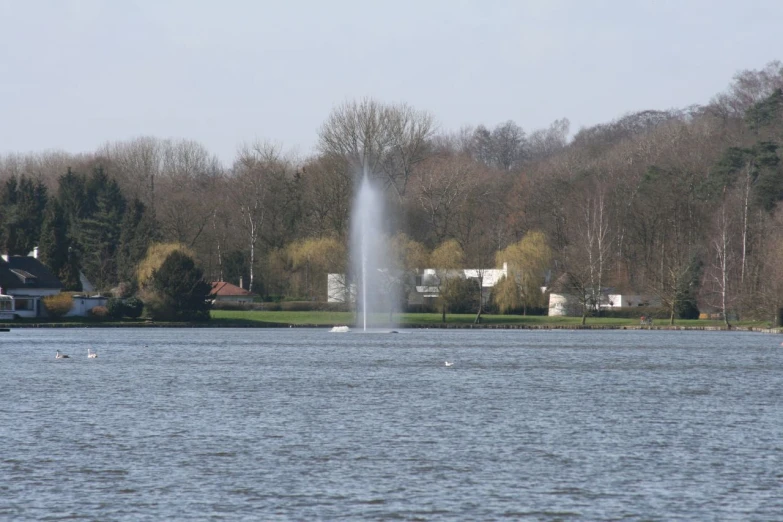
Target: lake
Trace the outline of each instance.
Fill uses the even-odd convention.
[[[0,519],[17,520],[329,520],[783,520],[783,336],[743,332],[640,331],[404,330],[399,333],[332,333],[325,329],[19,329],[0,334]],[[87,348],[97,350],[98,359],[87,359]],[[71,357],[55,360],[56,349]]]

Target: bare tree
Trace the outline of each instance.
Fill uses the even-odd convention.
[[[150,136],[135,138],[131,141],[108,143],[99,149],[99,154],[109,160],[112,166],[112,172],[120,185],[126,193],[132,197],[138,197],[148,208],[155,209],[155,202],[156,182],[164,168],[164,149],[171,145],[170,142],[165,142]]]
[[[548,129],[540,129],[532,132],[529,136],[527,141],[528,145],[528,154],[531,159],[536,160],[545,159],[552,156],[561,151],[565,148],[568,142],[570,127],[570,121],[566,118],[562,118],[554,121]]]
[[[234,187],[234,198],[241,214],[241,219],[247,235],[247,242],[250,259],[250,278],[248,290],[252,291],[255,280],[255,267],[257,255],[257,245],[265,222],[270,216],[270,199],[278,195],[269,191],[271,178],[285,176],[289,166],[288,162],[282,157],[279,147],[263,142],[259,142],[252,145],[246,145],[241,148],[233,168],[232,183]]]
[[[458,215],[479,182],[479,166],[468,157],[456,155],[430,159],[421,169],[421,174],[415,190],[416,198],[426,218],[434,244],[439,244],[450,237],[456,232]]]
[[[581,182],[578,186],[579,199],[573,203],[569,247],[566,260],[566,270],[570,287],[583,306],[582,324],[584,324],[588,309],[598,311],[602,303],[606,272],[609,266],[609,255],[611,244],[609,217],[606,192],[606,188],[600,179],[594,174]]]
[[[731,202],[731,195],[724,189],[724,197],[714,221],[712,236],[709,243],[710,251],[710,261],[705,274],[705,289],[709,303],[720,310],[726,327],[731,328],[729,316],[736,297],[735,292],[736,252],[733,238],[735,233],[736,221],[730,206]]]
[[[309,235],[319,237],[335,235],[342,238],[347,236],[350,225],[350,213],[353,190],[353,178],[347,171],[344,161],[340,158],[332,156],[319,156],[306,162],[301,171],[306,213],[308,218],[307,225]]]
[[[428,141],[434,133],[434,118],[428,113],[415,110],[407,105],[386,105],[370,99],[346,103],[334,109],[320,130],[319,149],[324,155],[342,158],[355,177],[366,173],[371,176],[382,177],[387,187],[391,187],[400,201],[404,200],[415,166],[431,155]]]

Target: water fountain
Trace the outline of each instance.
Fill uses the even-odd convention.
[[[373,313],[387,310],[394,305],[388,291],[388,285],[384,284],[387,277],[388,259],[383,231],[384,211],[382,193],[374,186],[365,168],[354,202],[352,217],[351,255],[357,291],[355,296],[358,316],[356,326],[366,332],[371,323]]]

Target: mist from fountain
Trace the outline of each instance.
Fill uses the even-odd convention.
[[[388,275],[388,259],[383,231],[384,217],[384,206],[381,192],[374,187],[370,178],[365,170],[355,197],[352,216],[351,256],[353,264],[353,272],[356,285],[357,326],[365,331],[372,326],[373,313],[388,311],[395,305],[388,291],[388,285],[384,283]]]

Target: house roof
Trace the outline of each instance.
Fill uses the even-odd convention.
[[[211,294],[218,296],[253,296],[254,294],[237,286],[227,282],[220,281],[211,283],[212,287]]]
[[[33,257],[23,256],[8,256],[7,261],[4,259],[0,259],[0,286],[3,290],[28,288],[47,289],[62,289],[63,285],[51,271],[37,259]]]

